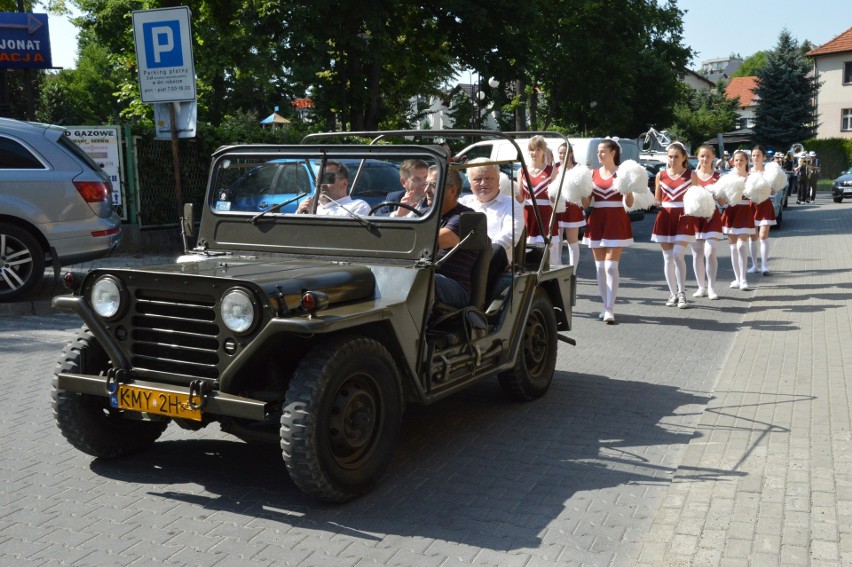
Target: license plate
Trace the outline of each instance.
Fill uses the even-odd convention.
[[[111,395],[111,405],[117,408],[197,421],[201,421],[202,417],[200,409],[192,409],[189,404],[189,396],[185,394],[165,391],[144,387],[119,384],[117,393]]]

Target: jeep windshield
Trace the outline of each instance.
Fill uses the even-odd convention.
[[[324,146],[238,146],[222,148],[214,155],[206,206],[203,213],[210,220],[202,224],[211,230],[199,235],[208,249],[251,250],[319,255],[375,255],[415,259],[434,254],[435,237],[439,210],[431,202],[440,198],[448,166],[446,159],[435,150],[421,146]],[[435,189],[427,193],[425,181],[431,170],[437,177]],[[353,227],[369,235],[357,235]]]

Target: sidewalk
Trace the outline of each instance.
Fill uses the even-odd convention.
[[[719,377],[714,394],[706,408],[642,548],[636,564],[641,566],[852,565],[852,442],[850,422],[852,343],[852,208],[846,204],[833,204],[829,194],[821,193],[816,205],[791,205],[785,210],[783,230],[771,233],[771,277],[752,276],[748,281],[759,286]]]

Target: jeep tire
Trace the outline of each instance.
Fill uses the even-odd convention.
[[[280,432],[282,453],[291,479],[303,492],[326,501],[343,502],[366,492],[376,484],[391,461],[398,437],[404,405],[398,369],[388,350],[377,340],[355,335],[333,336],[320,342],[307,353],[295,371],[285,397]]]
[[[102,375],[110,368],[110,362],[105,352],[87,328],[83,327],[77,338],[67,345],[60,358],[52,382],[52,392],[54,415],[62,435],[76,448],[92,456],[103,458],[114,458],[132,455],[148,449],[162,434],[168,425],[168,421],[145,421],[123,417],[123,411],[110,407],[108,397],[77,393],[59,389],[57,372],[67,372],[83,374]]]
[[[529,401],[543,396],[549,388],[555,368],[557,349],[557,323],[552,303],[544,290],[539,287],[535,293],[523,333],[521,345],[514,368],[500,375],[499,380],[502,387],[510,398],[521,401]]]

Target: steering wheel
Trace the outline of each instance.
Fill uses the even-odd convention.
[[[386,201],[379,203],[371,208],[367,216],[373,216],[375,212],[382,208],[389,206],[393,206],[405,209],[415,213],[418,217],[422,217],[424,214],[423,212],[412,206],[401,202],[395,202]]]

